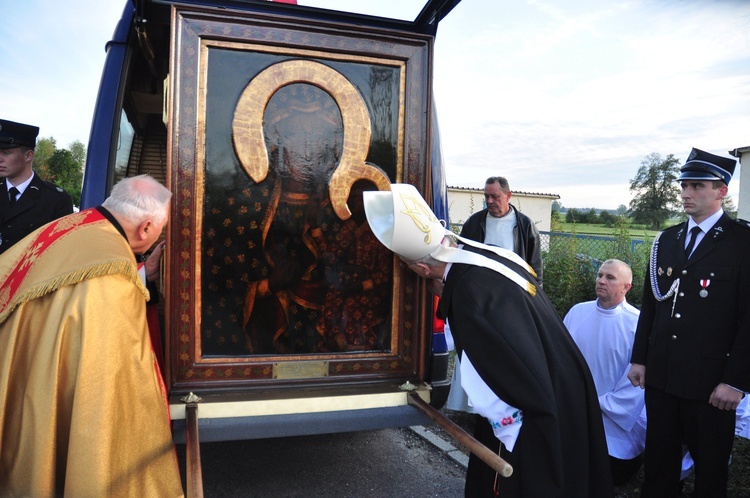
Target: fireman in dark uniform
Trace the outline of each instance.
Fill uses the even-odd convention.
[[[0,254],[36,229],[49,222],[73,212],[72,199],[62,188],[41,179],[32,169],[32,163],[39,127],[32,126],[0,119]]]
[[[637,329],[628,377],[634,385],[644,387],[648,422],[647,429],[642,497],[676,497],[678,493],[683,443],[687,446],[695,461],[694,497],[721,497],[727,494],[728,464],[733,444],[736,407],[750,387],[750,229],[746,221],[734,221],[723,211],[721,205],[736,165],[735,160],[693,149],[679,176],[683,207],[690,217],[688,221],[664,230],[654,241],[644,288],[642,309]]]

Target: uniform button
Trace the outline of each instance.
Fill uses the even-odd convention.
[[[677,338],[677,336],[676,335],[672,335],[672,340],[676,340]]]
[[[682,275],[686,275],[687,274],[687,270],[682,270]]]
[[[715,275],[715,273],[711,272],[710,275],[712,277],[716,276]]]
[[[684,297],[684,292],[680,292],[679,295],[679,297]]]
[[[680,313],[676,313],[675,316],[675,318],[679,318],[677,319],[681,318],[681,314]]]

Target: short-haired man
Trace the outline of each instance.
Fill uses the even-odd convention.
[[[511,250],[523,258],[536,272],[536,278],[541,285],[543,278],[543,272],[539,234],[534,222],[527,216],[517,210],[510,202],[512,195],[507,179],[499,175],[487,178],[484,189],[486,208],[474,214],[464,223],[460,235],[465,238]]]
[[[613,491],[602,422],[594,384],[585,361],[550,302],[532,276],[530,266],[513,252],[464,239],[464,249],[459,249],[451,238],[455,236],[443,227],[414,186],[395,183],[388,192],[364,192],[365,210],[369,224],[378,240],[401,257],[411,270],[427,280],[445,280],[440,304],[441,310],[451,323],[464,374],[462,379],[478,412],[490,419],[497,438],[503,441],[501,456],[514,467],[513,475],[506,478],[493,475],[475,479],[467,470],[466,496],[539,497],[543,496],[598,497],[613,496]]]
[[[636,473],[642,464],[646,426],[643,391],[633,386],[627,377],[630,367],[630,358],[639,314],[639,310],[626,301],[626,295],[632,286],[632,271],[628,264],[615,258],[604,262],[599,269],[595,286],[596,300],[575,304],[565,316],[564,322],[587,362],[594,378],[605,430],[614,484],[623,485]]]
[[[645,284],[641,310],[631,360],[632,366],[628,376],[634,385],[644,387],[648,420],[642,492],[643,497],[677,496],[683,442],[695,461],[694,497],[726,497],[728,476],[727,464],[733,446],[736,408],[750,388],[750,231],[747,222],[732,220],[722,209],[722,199],[727,195],[728,185],[736,165],[736,160],[693,149],[680,171],[679,181],[682,189],[682,202],[689,220],[661,232],[654,241]]]
[[[171,192],[151,177],[143,175],[120,181],[102,206],[70,215],[43,226],[6,251],[0,261],[0,463],[0,496],[182,496],[182,487],[169,424],[165,391],[149,338],[145,307],[149,294],[137,270],[136,256],[155,244],[168,220]]]
[[[62,188],[43,180],[33,171],[32,166],[37,135],[39,131],[38,127],[0,119],[0,254],[27,235],[41,226],[49,222],[73,212],[72,199]]]

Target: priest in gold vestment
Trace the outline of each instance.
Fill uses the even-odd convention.
[[[150,296],[137,272],[135,254],[143,253],[158,239],[167,221],[171,193],[154,179],[144,175],[120,181],[101,207],[81,211],[47,224],[20,241],[0,257],[0,496],[69,497],[128,496],[181,496],[183,492],[169,422],[165,390],[151,345],[146,320],[146,302]]]

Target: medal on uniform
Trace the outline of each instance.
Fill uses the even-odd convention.
[[[667,276],[671,276],[672,272],[673,271],[671,267],[668,267],[667,270]]]
[[[660,276],[662,276],[664,272],[662,268],[660,266],[657,271],[657,274]]]
[[[711,280],[709,279],[703,279],[699,281],[702,288],[699,293],[699,296],[705,299],[708,295],[707,287],[710,285]]]

